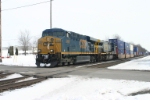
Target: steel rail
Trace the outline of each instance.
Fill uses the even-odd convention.
[[[9,75],[14,74],[12,73],[7,73],[5,74],[0,74],[0,78],[4,78]]]
[[[12,79],[4,80],[0,81],[0,86],[3,85],[4,85],[16,82],[23,79],[30,77],[28,76],[24,76],[26,77],[21,77]]]
[[[7,90],[11,90],[21,88],[27,86],[29,86],[36,83],[40,82],[44,80],[46,80],[46,78],[41,78],[37,79],[31,80],[15,83],[9,84],[1,86],[0,87],[0,92],[3,92]]]

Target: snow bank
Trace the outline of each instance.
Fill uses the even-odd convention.
[[[8,75],[6,78],[0,79],[0,81],[5,80],[16,78],[23,77],[22,75],[16,73],[14,74]]]
[[[23,55],[19,55],[17,56],[11,56],[11,58],[6,58],[2,59],[2,63],[0,64],[7,65],[12,65],[23,66],[27,66],[30,67],[28,66],[36,67],[35,63],[36,55],[25,55],[27,56]]]
[[[108,67],[108,69],[122,69],[135,70],[150,70],[150,56],[146,56],[146,57],[139,59],[134,60],[124,63],[119,64],[114,66]]]
[[[45,100],[138,100],[142,99],[142,100],[146,99],[150,97],[150,95],[147,94],[135,96],[127,96],[130,94],[139,91],[147,89],[150,89],[150,82],[141,82],[135,81],[119,80],[103,79],[95,78],[77,77],[78,76],[74,77],[71,76],[70,78],[59,78],[49,79],[40,83],[24,88],[11,91],[4,92],[0,94],[0,100]]]

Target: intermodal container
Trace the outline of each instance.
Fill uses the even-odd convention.
[[[130,58],[131,57],[130,54],[130,50],[125,49],[125,56],[126,58]]]
[[[131,56],[133,54],[135,53],[132,51],[130,51]]]
[[[136,52],[134,52],[134,56],[138,56],[138,53]]]
[[[133,51],[136,52],[138,52],[138,47],[135,46]]]
[[[144,55],[144,52],[139,52],[139,55]]]
[[[125,58],[130,58],[131,57],[130,52],[131,50],[129,49],[134,49],[129,47],[133,47],[129,44],[130,43],[124,42],[124,44],[125,48],[124,46],[125,50],[124,48],[125,54]]]
[[[118,54],[124,54],[124,49],[118,49]]]
[[[124,49],[124,42],[118,39],[109,39],[109,42],[114,44],[114,46],[115,46],[119,49]]]
[[[115,49],[113,50],[116,50],[116,54],[118,55],[118,58],[125,58],[124,49],[125,45],[124,47],[124,41],[122,41],[118,39],[109,39],[109,42],[113,44]]]
[[[130,57],[134,57],[134,52],[132,51],[130,51]]]
[[[130,50],[125,50],[125,54],[130,55]]]
[[[130,44],[125,42],[124,41],[124,46],[125,50],[130,50]]]
[[[130,51],[133,51],[134,47],[131,43],[130,46]]]
[[[138,48],[139,47],[134,46],[134,51],[133,49],[134,55],[134,56],[138,56],[139,55]]]

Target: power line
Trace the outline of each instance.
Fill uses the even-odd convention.
[[[49,1],[43,1],[45,2],[41,2],[33,4],[23,6],[12,8],[0,10],[3,11],[12,10],[22,8],[32,6],[38,5],[44,3],[51,2]]]

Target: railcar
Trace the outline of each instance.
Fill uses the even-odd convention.
[[[113,51],[115,51],[114,44],[107,41],[101,41],[100,44],[99,44],[101,49],[100,49],[99,53],[101,57],[101,61],[109,60],[113,59],[117,59],[116,52]]]
[[[124,59],[126,55],[125,52],[125,44],[124,46],[125,42],[118,39],[109,39],[109,42],[113,44],[113,49],[115,50],[111,51],[115,54],[116,54],[116,58],[120,59]]]

